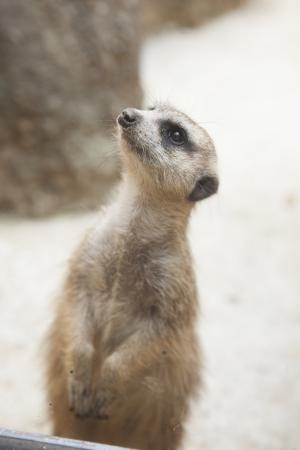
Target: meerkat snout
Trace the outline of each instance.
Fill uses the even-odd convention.
[[[166,200],[170,198],[190,204],[208,197],[216,193],[218,189],[218,180],[216,164],[217,160],[215,148],[212,140],[205,130],[185,114],[168,105],[160,105],[144,110],[140,110],[132,108],[127,108],[118,116],[117,121],[121,146],[125,169],[132,168],[131,172],[137,180],[142,181],[144,186],[148,184],[150,189],[160,191]]]
[[[136,123],[138,119],[138,113],[136,109],[132,108],[125,108],[118,117],[117,120],[120,125],[124,128],[128,128]]]

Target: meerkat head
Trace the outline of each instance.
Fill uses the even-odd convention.
[[[187,202],[194,202],[207,198],[218,191],[218,180],[216,166],[216,154],[214,144],[206,131],[186,115],[167,105],[158,105],[145,110],[126,108],[117,118],[123,160],[126,167],[133,175],[139,179],[151,189],[160,192],[163,196]]]

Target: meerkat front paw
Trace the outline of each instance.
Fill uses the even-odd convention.
[[[108,420],[110,417],[110,409],[115,397],[114,396],[111,392],[105,389],[99,389],[95,394],[93,401],[94,406],[93,407],[93,416],[101,420]]]
[[[75,415],[81,418],[85,418],[93,416],[93,406],[92,393],[91,388],[84,383],[80,381],[76,380],[71,380],[69,388],[69,402],[70,410],[74,412]]]

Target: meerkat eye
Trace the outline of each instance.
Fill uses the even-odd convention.
[[[170,129],[168,134],[170,139],[173,144],[178,145],[182,145],[184,144],[186,140],[186,136],[185,132],[182,128],[178,127],[173,127],[175,128]]]
[[[150,111],[152,111],[156,109],[155,106],[152,106],[147,109]]]

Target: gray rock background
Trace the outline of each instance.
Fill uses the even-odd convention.
[[[151,33],[167,27],[174,27],[178,26],[183,27],[194,27],[205,23],[209,20],[231,10],[240,6],[250,0],[166,0],[143,0],[143,18],[145,30]]]
[[[141,90],[138,72],[139,36],[139,3],[135,0],[0,0],[0,211],[37,216],[70,209],[86,209],[98,205],[119,175],[113,132],[115,117],[128,104],[137,106],[141,105]]]

